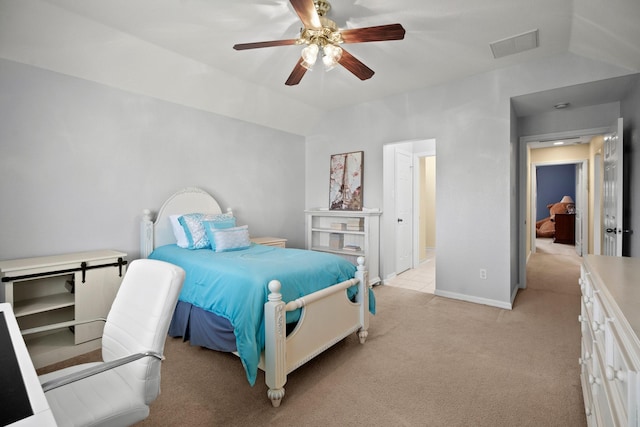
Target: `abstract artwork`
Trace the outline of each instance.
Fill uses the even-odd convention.
[[[363,151],[359,151],[332,155],[330,163],[330,193],[329,210],[362,210],[363,190]]]

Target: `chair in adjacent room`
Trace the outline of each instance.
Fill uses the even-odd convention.
[[[40,380],[50,407],[59,426],[129,426],[149,416],[149,406],[160,393],[160,381],[161,365],[168,328],[185,276],[184,270],[171,264],[156,260],[140,259],[130,263],[106,320],[102,338],[102,362],[87,363],[66,368],[40,376]]]

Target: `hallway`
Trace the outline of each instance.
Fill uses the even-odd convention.
[[[385,282],[385,285],[418,291],[433,294],[436,286],[435,279],[435,249],[427,250],[427,257],[417,268],[408,270],[404,272],[392,279]],[[536,238],[536,253],[531,256],[539,262],[566,263],[567,267],[571,270],[575,269],[581,262],[581,258],[577,254],[574,246],[562,244],[553,243],[553,238]],[[546,257],[545,255],[556,255],[551,258]]]
[[[385,285],[403,288],[433,294],[435,290],[435,249],[427,250],[427,255],[417,268],[411,269],[404,272],[392,279],[385,282]]]

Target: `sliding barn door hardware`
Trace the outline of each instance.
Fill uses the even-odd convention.
[[[74,268],[54,271],[11,277],[2,277],[2,282],[9,282],[34,278],[48,276],[52,276],[82,271],[82,283],[85,283],[86,275],[86,271],[94,269],[112,267],[119,267],[119,277],[122,277],[122,269],[128,262],[121,257],[119,257],[116,263],[96,265],[89,266],[86,262],[81,262],[80,267]]]

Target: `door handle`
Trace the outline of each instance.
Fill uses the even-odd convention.
[[[403,222],[403,219],[399,218],[397,220],[398,223]]]
[[[619,231],[621,233],[627,233],[632,234],[633,232],[634,231],[630,229],[626,230],[617,230],[616,228],[607,228],[605,231],[608,233],[614,232],[612,233],[617,234],[618,232]]]

